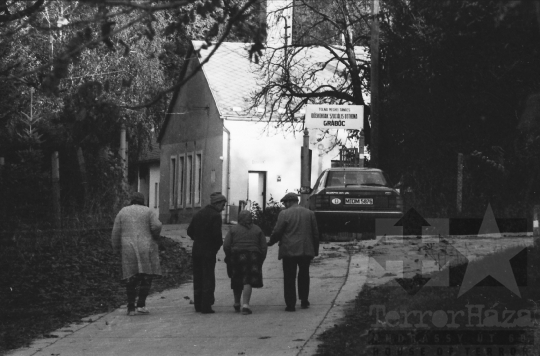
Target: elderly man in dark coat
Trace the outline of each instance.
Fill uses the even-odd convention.
[[[123,278],[126,282],[128,305],[128,315],[136,315],[135,310],[141,314],[149,314],[145,302],[150,289],[153,277],[161,275],[158,244],[156,240],[160,235],[162,224],[155,213],[149,208],[144,205],[144,195],[140,193],[134,193],[131,198],[131,205],[125,207],[117,214],[112,232],[112,245],[115,252],[121,249]],[[139,285],[137,309],[135,307],[136,289]]]
[[[319,245],[319,234],[316,220],[314,212],[299,205],[298,195],[292,193],[288,193],[280,200],[287,208],[279,213],[276,225],[271,235],[268,247],[279,241],[279,246],[278,259],[282,259],[283,263],[284,283],[284,296],[286,304],[286,311],[292,312],[295,311],[296,300],[296,273],[298,267],[298,295],[301,302],[301,307],[305,309],[309,307],[309,292],[310,282],[309,269],[311,261],[314,257],[318,255]]]
[[[192,252],[193,274],[194,300],[195,310],[204,314],[214,313],[211,307],[214,303],[216,255],[223,243],[222,232],[221,228],[222,224],[221,212],[224,208],[226,203],[226,198],[221,193],[217,192],[210,195],[211,203],[195,214],[186,232],[194,242]]]

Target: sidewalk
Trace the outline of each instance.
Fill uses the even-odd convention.
[[[216,313],[206,315],[195,312],[192,303],[192,283],[186,283],[179,288],[152,295],[147,299],[147,305],[152,314],[127,317],[125,306],[110,313],[85,318],[82,324],[76,324],[63,328],[52,334],[59,337],[37,340],[28,348],[17,350],[9,354],[14,356],[33,355],[192,355],[313,355],[318,346],[317,335],[335,324],[342,315],[347,302],[353,301],[365,281],[369,258],[362,254],[347,252],[344,243],[321,244],[319,257],[314,260],[311,268],[310,309],[299,309],[299,301],[295,313],[284,312],[282,264],[277,258],[278,246],[270,247],[263,269],[264,287],[253,291],[251,303],[253,314],[245,316],[235,312],[232,306],[233,298],[229,279],[226,274],[223,250],[219,252],[216,267],[216,301],[213,307]],[[186,233],[187,224],[177,225],[165,225],[161,234],[181,242],[190,251],[192,243]],[[223,237],[228,230],[229,226],[223,226]]]

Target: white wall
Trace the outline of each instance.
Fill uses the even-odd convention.
[[[137,192],[144,194],[145,198],[145,203],[148,203],[149,189],[149,181],[148,176],[141,178],[139,175],[139,171],[138,174],[138,181]]]
[[[149,206],[159,217],[159,199],[160,179],[160,163],[156,163],[149,166]],[[158,185],[158,191],[155,190],[156,182]],[[157,200],[157,208],[155,203]],[[157,192],[157,197],[156,195]]]
[[[267,202],[272,196],[277,202],[288,192],[294,192],[300,188],[300,149],[303,143],[303,133],[285,133],[280,129],[269,129],[265,133],[266,123],[243,121],[225,120],[224,124],[231,134],[230,158],[231,162],[230,181],[230,196],[229,203],[238,206],[240,200],[247,200],[248,192],[248,171],[267,171],[267,185],[266,194]],[[313,187],[318,176],[318,163],[319,151],[317,147],[321,143],[326,149],[330,143],[328,139],[321,142],[315,142],[320,132],[319,130],[310,130],[310,147],[312,151],[312,163],[311,186]],[[339,159],[339,148],[334,148],[331,152],[322,155],[322,169],[330,168],[332,159]],[[277,181],[278,176],[282,177],[281,182]]]

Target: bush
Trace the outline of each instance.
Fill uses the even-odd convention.
[[[283,209],[281,203],[275,201],[272,196],[271,196],[267,204],[266,209],[263,210],[256,202],[254,202],[251,211],[253,218],[253,222],[260,227],[266,236],[269,236],[272,232],[277,221],[278,215]]]
[[[111,311],[126,303],[125,288],[121,280],[121,271],[120,256],[112,253],[110,229],[104,229],[76,233],[65,233],[55,236],[52,232],[34,231],[23,236],[19,235],[8,244],[4,243],[0,248],[0,330],[0,355],[3,351],[23,346],[39,336],[49,333],[67,324],[80,321],[81,317]],[[190,257],[178,242],[162,237],[160,241],[160,255],[163,277],[155,279],[152,285],[152,291],[158,291],[178,286],[189,277],[191,262]]]

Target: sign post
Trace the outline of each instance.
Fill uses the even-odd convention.
[[[301,197],[300,205],[306,208],[310,207],[308,202],[310,191],[309,193],[311,182],[311,151],[309,148],[309,132],[307,128],[304,131],[303,141],[303,145],[301,149],[301,187],[300,191]]]

